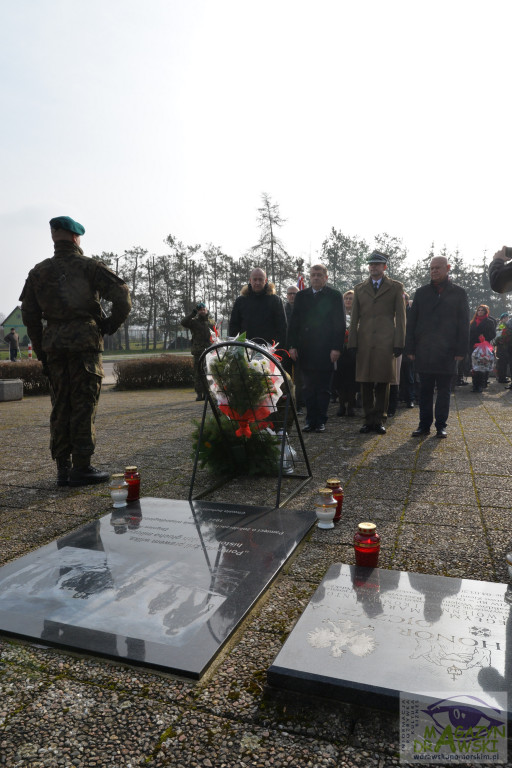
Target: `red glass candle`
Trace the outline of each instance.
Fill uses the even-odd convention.
[[[380,549],[380,537],[376,530],[376,524],[369,522],[363,522],[358,525],[358,529],[354,536],[355,561],[357,566],[372,567],[377,567]]]
[[[129,466],[125,468],[125,479],[128,484],[128,493],[127,502],[135,501],[139,499],[140,495],[140,475],[137,470],[137,466]]]
[[[337,502],[336,512],[333,521],[337,522],[341,519],[341,515],[344,495],[340,482],[339,478],[329,478],[326,482],[327,487],[331,489],[332,495]]]

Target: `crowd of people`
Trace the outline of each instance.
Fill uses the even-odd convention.
[[[493,319],[487,305],[479,304],[471,320],[466,290],[451,280],[449,261],[444,257],[434,257],[430,264],[430,282],[420,287],[411,300],[401,284],[387,275],[387,255],[375,250],[368,259],[368,278],[343,294],[328,284],[328,272],[323,264],[312,264],[309,274],[309,287],[288,286],[284,303],[263,269],[255,266],[233,307],[229,323],[229,338],[245,332],[248,339],[270,345],[278,341],[284,369],[294,381],[298,414],[305,412],[304,432],[326,432],[329,402],[338,402],[337,416],[351,418],[361,409],[361,433],[386,434],[386,420],[395,415],[399,400],[409,409],[419,405],[419,424],[412,434],[416,437],[429,435],[434,426],[437,438],[446,438],[451,394],[455,386],[464,386],[470,376],[474,392],[481,393],[487,385],[490,371],[496,372],[497,381],[508,385],[512,356],[512,320],[506,312]],[[182,319],[182,324],[192,331],[192,349],[195,359],[197,399],[205,399],[197,362],[202,351],[209,346],[207,309],[200,303],[190,315]],[[490,269],[491,286],[498,292],[512,291],[512,262],[506,248],[495,254]]]
[[[427,435],[434,423],[437,437],[445,439],[452,387],[471,372],[474,392],[483,392],[490,372],[496,367],[498,381],[508,384],[512,355],[512,320],[506,312],[495,321],[485,303],[478,306],[470,322],[467,292],[449,278],[450,266],[445,257],[433,257],[430,266],[431,281],[418,289],[410,302],[403,285],[387,276],[387,256],[375,250],[368,260],[369,278],[343,294],[328,284],[328,271],[322,263],[310,267],[308,288],[288,287],[284,304],[263,269],[255,267],[234,304],[229,323],[230,338],[244,332],[247,339],[281,347],[285,371],[294,380],[298,413],[306,409],[304,432],[325,433],[330,400],[339,398],[338,416],[353,417],[359,405],[364,416],[360,432],[386,434],[385,420],[394,414],[400,394],[408,407],[419,404],[419,424],[413,436]],[[101,389],[103,336],[115,333],[132,309],[129,288],[121,278],[99,261],[87,258],[80,246],[85,227],[68,216],[58,216],[49,221],[54,254],[31,269],[20,297],[22,317],[35,352],[50,383],[52,410],[50,420],[50,449],[57,466],[57,485],[81,486],[107,481],[109,474],[90,465],[95,446],[95,417]],[[213,327],[206,305],[201,302],[181,321],[191,331],[197,400],[205,400],[204,381],[200,367],[201,353],[211,344]],[[490,288],[499,293],[512,292],[512,249],[504,247],[494,255],[489,268]],[[20,338],[13,327],[4,340],[9,344],[11,361],[17,360]],[[111,302],[111,315],[105,316],[100,303],[102,299]]]

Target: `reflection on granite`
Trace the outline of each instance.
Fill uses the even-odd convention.
[[[314,512],[284,510],[200,501],[194,502],[144,498],[0,568],[0,631],[154,667],[198,679],[219,650],[316,520]]]
[[[512,706],[512,607],[505,599],[507,586],[502,584],[336,564],[331,567],[268,672],[268,681],[273,686],[370,706],[397,707],[400,693],[429,695],[437,691],[449,692],[454,695],[486,693],[487,699],[497,692],[508,693],[509,714]]]

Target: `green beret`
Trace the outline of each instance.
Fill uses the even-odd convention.
[[[51,219],[49,223],[52,229],[63,229],[71,232],[78,235],[85,235],[85,228],[79,223],[75,221],[68,216],[60,216]]]
[[[370,256],[367,261],[368,264],[375,263],[382,263],[387,264],[388,258],[386,255],[376,250],[375,249]]]

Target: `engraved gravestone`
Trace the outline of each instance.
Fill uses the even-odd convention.
[[[144,498],[0,568],[0,632],[158,668],[192,678],[199,678],[239,623],[316,520],[313,512],[229,504]]]
[[[400,692],[419,695],[438,690],[451,692],[455,695],[500,692],[508,693],[509,715],[512,702],[512,617],[509,603],[504,598],[508,586],[502,584],[335,564],[329,570],[268,672],[268,681],[272,686],[378,707],[398,706]]]

